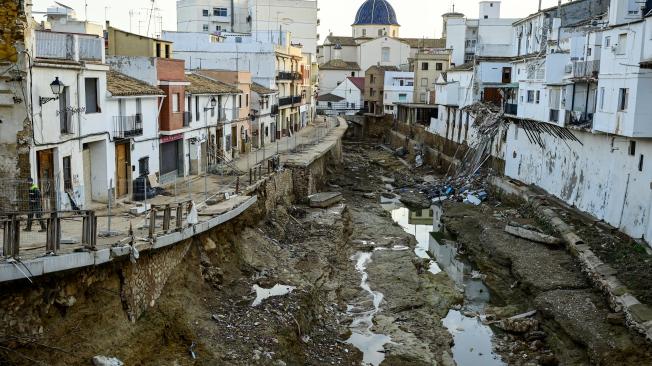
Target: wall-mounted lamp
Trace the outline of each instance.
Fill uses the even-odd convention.
[[[54,100],[58,100],[60,95],[63,91],[65,86],[63,83],[61,83],[58,77],[55,77],[55,79],[50,85],[52,92],[55,96],[56,97],[40,97],[39,100],[39,105],[43,105],[49,102]]]

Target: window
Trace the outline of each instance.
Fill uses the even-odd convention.
[[[248,107],[249,107],[249,94],[246,94],[246,102],[245,106]]]
[[[65,156],[62,161],[63,165],[64,190],[66,191],[71,190],[73,189],[72,182],[71,161],[71,156]]]
[[[399,84],[400,86],[404,86],[405,82],[404,80],[399,80]]]
[[[529,103],[533,103],[535,98],[535,94],[534,91],[530,90],[528,91],[527,92],[527,102]]]
[[[371,75],[370,76],[370,82],[373,83],[374,83],[375,79],[374,81],[375,78],[373,74]]]
[[[630,156],[634,156],[636,153],[636,141],[629,141],[628,152],[628,153]]]
[[[209,15],[209,10],[207,9],[202,9],[202,14],[204,17],[208,17]]]
[[[142,157],[144,158],[140,158],[138,163],[139,169],[139,175],[141,176],[145,176],[149,175],[149,157]]]
[[[362,31],[362,35],[363,37],[366,36],[366,35],[367,34],[366,29],[363,29]]]
[[[371,97],[375,96],[375,91],[372,87],[370,90],[370,96],[373,96]]]
[[[587,56],[591,56],[592,54],[592,48],[588,47],[587,50]]]
[[[639,172],[641,172],[643,171],[644,163],[644,155],[641,154],[639,159],[639,163],[638,168]]]
[[[399,95],[399,102],[407,102],[407,94],[402,93],[400,94]]]
[[[421,103],[425,103],[426,101],[426,93],[420,93],[420,101]]]
[[[607,36],[606,38],[605,36],[605,47],[610,47],[611,45],[611,37]]]
[[[619,91],[618,107],[618,111],[624,111],[627,109],[628,105],[628,89],[626,88],[620,88]]]
[[[540,91],[536,91],[535,103],[538,104],[540,103]]]
[[[221,32],[222,30],[222,26],[218,25],[215,27],[215,31],[217,32]]]
[[[389,62],[390,60],[390,48],[388,47],[383,47],[382,50],[382,62]]]
[[[172,93],[172,111],[176,113],[180,111],[179,99],[180,97],[178,93],[174,93],[173,95]]]
[[[195,96],[195,117],[196,121],[199,121],[200,119],[200,101],[199,96]]]
[[[599,101],[599,106],[600,110],[604,110],[605,91],[605,88],[603,87],[600,88]]]
[[[171,46],[168,44],[166,44],[165,47],[165,58],[167,59],[171,58]]]
[[[242,95],[238,95],[237,100],[238,108],[242,108]]]
[[[438,71],[442,71],[443,69],[443,64],[441,63],[436,63],[436,70]]]
[[[623,33],[618,36],[618,43],[616,46],[616,54],[619,55],[623,55],[626,53],[627,45],[627,33]]]
[[[228,9],[226,8],[213,8],[213,15],[216,16],[227,17],[228,15]]]
[[[88,114],[95,113],[99,113],[100,111],[98,99],[98,78],[85,78],[85,94],[86,108],[85,113]]]
[[[208,32],[209,30],[209,25],[207,24],[203,24],[203,28],[202,28],[204,32]]]
[[[64,87],[62,92],[59,96],[59,107],[60,129],[61,134],[68,134],[73,133],[72,126],[72,119],[71,114],[69,108],[69,87]]]
[[[428,78],[422,78],[421,81],[421,86],[423,87],[427,87],[428,85]]]
[[[422,62],[421,69],[421,70],[426,71],[429,69],[429,63],[427,62]]]
[[[159,58],[161,57],[161,45],[160,43],[156,43],[156,57]]]

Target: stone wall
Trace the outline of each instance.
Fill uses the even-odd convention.
[[[187,253],[191,245],[192,239],[154,252],[143,253],[134,263],[129,263],[122,266],[120,275],[122,279],[121,294],[123,305],[129,319],[134,323],[149,307],[153,307],[160,296],[169,278],[176,269],[177,265],[181,262]]]

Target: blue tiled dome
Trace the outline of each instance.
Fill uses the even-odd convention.
[[[353,25],[398,25],[396,14],[390,3],[386,0],[366,0],[361,6],[358,11]]]

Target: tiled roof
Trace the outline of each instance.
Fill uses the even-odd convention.
[[[374,70],[393,71],[400,71],[398,67],[394,66],[384,65],[374,65],[370,67],[365,71],[367,72],[370,70],[374,69]]]
[[[358,11],[353,25],[398,25],[398,23],[395,11],[391,4],[386,0],[366,0],[360,7]]]
[[[187,81],[189,81],[190,85],[186,87],[186,91],[192,94],[233,94],[242,93],[239,89],[231,85],[215,80],[210,79],[199,75],[193,74],[186,75]]]
[[[348,77],[348,78],[356,87],[362,91],[364,90],[365,80],[365,78],[363,77]]]
[[[113,96],[128,96],[151,95],[164,95],[163,91],[157,87],[146,83],[113,70],[110,70],[107,74],[107,89],[111,94]]]
[[[411,48],[446,48],[446,39],[440,38],[441,39],[423,38],[399,38],[404,42],[409,44]]]
[[[320,95],[317,99],[318,101],[329,102],[338,102],[344,100],[345,98],[329,93],[328,94]]]
[[[357,44],[354,38],[353,37],[335,36],[330,35],[326,38],[327,42],[333,45],[337,45],[338,44],[342,46],[357,46]]]
[[[340,59],[335,59],[327,62],[319,67],[322,70],[352,70],[356,71],[360,70],[360,66],[357,63],[344,61]]]
[[[263,86],[257,83],[252,83],[251,88],[252,91],[256,93],[261,95],[268,94],[273,94],[277,92],[276,90],[270,89]]]

